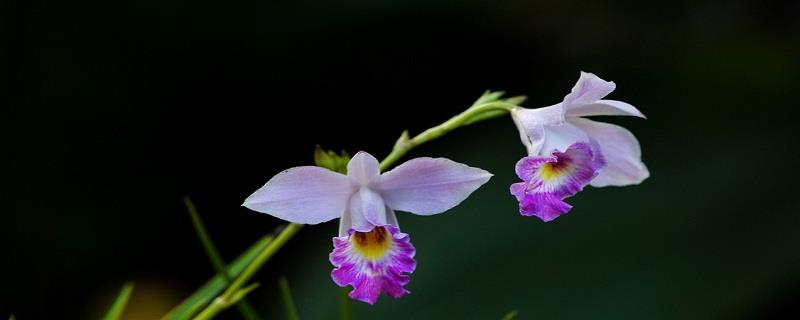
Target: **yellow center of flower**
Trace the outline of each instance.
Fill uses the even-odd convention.
[[[351,242],[355,250],[364,258],[370,260],[377,260],[383,258],[388,252],[391,247],[393,240],[391,234],[383,227],[376,227],[368,232],[355,232],[351,237]]]
[[[542,180],[546,181],[550,181],[556,179],[565,174],[569,174],[573,168],[570,165],[563,162],[554,162],[542,164],[539,168],[539,174]]]

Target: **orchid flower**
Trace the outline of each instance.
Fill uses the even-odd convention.
[[[351,284],[353,290],[348,294],[352,298],[374,305],[381,292],[397,299],[409,292],[404,288],[416,266],[415,250],[407,233],[401,233],[394,210],[410,212],[420,215],[433,215],[449,210],[460,203],[479,187],[490,179],[491,174],[481,169],[471,167],[443,158],[418,158],[410,160],[381,175],[377,159],[365,152],[359,152],[347,163],[347,176],[320,167],[308,166],[295,167],[279,173],[245,200],[243,205],[250,209],[292,222],[304,224],[317,224],[340,217],[339,236],[333,238],[334,249],[329,258],[335,268],[330,275],[336,284],[343,287]]]
[[[564,200],[580,191],[588,184],[598,187],[639,184],[650,175],[642,160],[639,143],[632,133],[620,126],[583,118],[589,116],[600,116],[621,115],[645,118],[643,114],[630,104],[619,101],[602,99],[616,88],[614,82],[606,81],[591,73],[581,72],[581,76],[571,91],[560,103],[547,107],[535,109],[516,107],[510,113],[519,130],[521,139],[529,154],[516,164],[516,174],[524,181],[511,185],[511,192],[520,203],[521,215],[540,217],[544,221],[550,221],[572,209]]]

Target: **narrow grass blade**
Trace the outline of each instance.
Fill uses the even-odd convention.
[[[245,298],[245,296],[256,289],[260,286],[260,283],[256,282],[251,284],[244,288],[238,290],[233,294],[231,299],[228,303],[235,303]]]
[[[218,274],[209,280],[200,288],[180,304],[173,309],[161,319],[178,320],[190,319],[227,288],[228,282],[222,275]],[[232,262],[226,269],[229,276],[233,278],[238,277],[242,272],[258,255],[262,251],[272,242],[274,236],[268,235],[263,237],[249,248]]]
[[[223,274],[224,277],[229,278],[231,277],[225,271],[225,265],[216,247],[211,240],[201,219],[192,201],[189,197],[184,196],[182,199],[192,220],[192,224],[212,265],[217,272]]]
[[[512,311],[505,315],[502,319],[503,320],[510,320],[515,319],[519,312],[518,310],[512,310]]]
[[[297,309],[292,297],[288,282],[288,280],[284,277],[279,277],[279,283],[280,291],[282,298],[286,311],[288,320],[299,320],[299,317]]]
[[[232,281],[230,274],[226,270],[224,262],[216,247],[208,234],[204,224],[198,213],[194,204],[189,197],[185,196],[182,199],[192,220],[192,224],[212,265],[217,273],[223,277],[228,284]],[[251,304],[245,299],[243,299],[237,304],[237,308],[245,320],[258,320],[260,318]]]
[[[266,247],[262,251],[257,253],[256,257],[245,268],[227,287],[222,294],[215,298],[213,298],[213,302],[204,307],[202,311],[194,318],[195,320],[210,319],[230,306],[228,302],[232,300],[234,295],[250,280],[277,251],[303,227],[303,225],[294,223],[290,223],[280,230],[276,238]]]
[[[130,282],[124,284],[117,297],[109,309],[105,314],[102,319],[105,320],[116,320],[120,319],[122,313],[129,300],[131,295],[134,288],[134,284]],[[13,319],[13,314],[11,318]]]

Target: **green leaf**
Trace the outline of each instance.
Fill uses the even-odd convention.
[[[510,320],[515,319],[519,312],[518,310],[512,310],[512,311],[505,315],[502,319],[503,320]]]
[[[9,319],[10,320],[16,320],[15,316],[12,314],[10,314]]]
[[[335,161],[328,152],[321,148],[321,146],[317,145],[314,152],[314,159],[315,165],[327,168],[332,168],[336,166]]]
[[[350,157],[348,153],[342,150],[339,155],[332,151],[328,151],[324,150],[321,146],[317,145],[314,152],[314,157],[315,165],[321,167],[329,169],[338,172],[342,173],[346,173],[347,167]]]
[[[260,286],[260,285],[261,284],[256,282],[251,284],[246,287],[237,290],[231,297],[230,301],[228,301],[229,304],[233,304],[238,302],[245,298],[245,296]]]
[[[230,301],[235,301],[242,295],[241,291],[243,286],[259,271],[270,258],[282,248],[284,244],[296,234],[303,226],[302,224],[290,223],[279,231],[278,236],[272,241],[262,250],[256,254],[255,258],[247,264],[242,272],[225,288],[223,293],[211,300],[212,302],[203,308],[193,319],[196,320],[206,320],[214,318],[215,316],[226,309],[231,305]]]
[[[125,307],[126,306],[134,288],[134,284],[131,282],[129,282],[124,284],[117,297],[109,309],[105,314],[102,319],[105,320],[118,320],[123,312]],[[14,318],[12,314],[11,319]]]
[[[225,265],[216,247],[211,240],[201,219],[192,201],[189,197],[185,196],[182,199],[186,207],[192,221],[192,224],[199,239],[211,263],[215,270],[229,280],[229,276],[225,271]]]
[[[527,100],[527,96],[523,96],[516,96],[504,99],[503,102],[505,102],[514,105],[519,106]]]
[[[297,309],[292,297],[288,282],[288,280],[284,277],[279,277],[279,284],[281,296],[285,306],[288,320],[299,320],[299,317]]]
[[[495,91],[493,92],[489,90],[487,90],[473,103],[471,107],[476,107],[476,106],[491,102],[497,101],[506,93],[503,91]]]
[[[226,289],[228,283],[222,275],[216,274],[201,287],[179,305],[174,308],[166,315],[162,319],[178,320],[189,319],[211,302],[215,298]],[[267,247],[273,239],[273,235],[268,235],[263,237],[254,244],[238,257],[230,264],[226,268],[228,275],[233,278],[238,277],[241,272],[255,259],[257,255]]]
[[[197,235],[201,242],[210,261],[216,272],[224,278],[227,283],[231,283],[232,279],[225,268],[224,262],[207,232],[203,222],[198,213],[194,204],[189,197],[185,196],[184,195],[183,200],[192,221],[192,223]],[[253,306],[245,299],[243,299],[237,304],[237,308],[242,315],[243,318],[247,320],[256,320],[260,319]]]

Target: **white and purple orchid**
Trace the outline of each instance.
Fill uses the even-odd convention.
[[[365,152],[359,152],[348,162],[346,175],[315,166],[304,166],[291,168],[276,175],[263,186],[246,199],[243,205],[250,209],[268,214],[287,221],[303,224],[317,224],[340,217],[339,236],[333,238],[334,249],[329,258],[335,268],[330,275],[336,284],[343,287],[351,284],[353,290],[348,294],[351,298],[373,304],[382,292],[397,299],[409,292],[404,288],[416,266],[414,258],[415,250],[408,235],[400,231],[394,210],[405,211],[421,215],[431,215],[441,213],[455,207],[491,178],[491,174],[481,169],[472,167],[443,158],[418,158],[410,160],[381,175],[377,159]]]
[[[569,211],[571,206],[562,200],[578,193],[588,184],[596,187],[632,185],[640,183],[650,175],[642,160],[639,143],[632,133],[621,126],[590,120],[583,117],[618,115],[645,117],[639,110],[625,102],[602,99],[617,87],[613,82],[606,81],[590,73],[581,72],[579,80],[561,103],[538,109],[515,108],[511,110],[512,117],[519,130],[522,141],[528,150],[528,156],[520,160],[516,166],[517,175],[524,181],[511,185],[511,192],[520,203],[520,213],[527,216],[534,215],[547,222]]]

